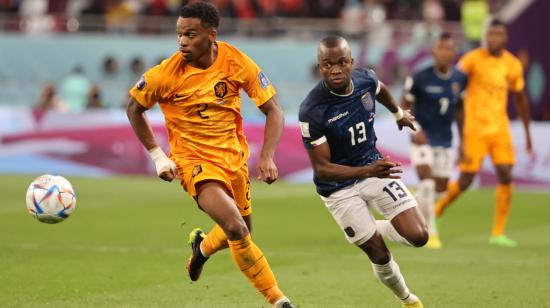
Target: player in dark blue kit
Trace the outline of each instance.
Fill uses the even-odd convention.
[[[432,49],[434,64],[408,77],[405,82],[402,104],[403,108],[412,110],[417,122],[416,131],[412,136],[411,161],[417,172],[420,181],[416,195],[418,203],[428,225],[430,236],[426,247],[436,249],[442,246],[436,229],[434,210],[436,195],[440,195],[445,192],[454,162],[452,147],[452,134],[451,127],[453,120],[462,121],[463,116],[461,104],[461,96],[466,85],[466,76],[459,71],[453,66],[456,54],[453,40],[448,33],[443,33],[435,43]]]
[[[381,235],[397,242],[411,246],[423,246],[428,239],[428,233],[420,213],[417,209],[415,199],[399,179],[399,163],[391,162],[388,157],[383,157],[376,148],[376,137],[373,127],[375,112],[375,98],[394,114],[399,130],[406,126],[413,128],[414,117],[399,107],[385,86],[379,81],[372,70],[354,69],[349,45],[343,37],[331,36],[322,40],[318,49],[318,65],[323,80],[312,90],[301,105],[299,117],[302,138],[309,155],[314,171],[314,181],[321,198],[350,243],[354,243],[366,253],[371,261],[375,276],[392,291],[402,302],[403,307],[423,307],[419,298],[410,292],[400,271],[399,267],[390,254]],[[376,221],[368,208],[374,208],[387,219]]]

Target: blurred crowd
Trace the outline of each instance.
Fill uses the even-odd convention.
[[[271,17],[275,16],[288,17],[338,18],[346,7],[358,5],[372,6],[374,5],[382,7],[386,13],[388,19],[421,19],[424,2],[431,2],[429,10],[436,10],[445,20],[460,20],[460,5],[463,0],[438,0],[422,1],[400,0],[210,0],[217,6],[224,17],[246,18]],[[160,16],[173,16],[179,14],[179,8],[187,3],[199,0],[0,0],[0,10],[6,12],[16,12],[23,16],[31,14],[43,14],[76,16],[87,14],[114,16],[118,17],[139,15]]]
[[[464,2],[480,2],[487,3],[491,7],[499,6],[507,0],[425,0],[421,1],[405,0],[211,0],[218,8],[222,16],[240,19],[245,19],[281,17],[322,18],[339,18],[353,15],[354,19],[361,18],[367,19],[374,23],[382,19],[386,20],[419,20],[429,16],[435,20],[457,21],[461,20],[461,7]],[[105,17],[106,28],[114,30],[130,30],[135,29],[135,18],[142,16],[177,16],[182,5],[199,0],[0,0],[0,13],[11,13],[17,15],[27,24],[27,28],[22,30],[27,31],[29,27],[49,27],[53,30],[66,30],[65,19],[92,15]]]
[[[121,88],[128,89],[134,84],[127,84],[129,80],[135,81],[139,79],[145,69],[146,64],[141,57],[133,57],[123,68],[116,57],[109,55],[104,58],[101,64],[102,75],[99,81],[95,81],[88,77],[83,67],[76,65],[68,75],[57,84],[49,82],[44,85],[40,94],[36,101],[33,108],[36,113],[41,113],[45,111],[52,110],[63,112],[81,112],[85,110],[89,110],[118,107],[125,107],[128,97],[127,95],[113,103],[113,97],[108,97],[108,89],[113,88],[119,93]]]

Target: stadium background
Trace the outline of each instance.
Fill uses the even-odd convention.
[[[176,51],[174,24],[181,1],[155,0],[96,1],[74,0],[1,1],[0,42],[0,79],[2,83],[0,94],[0,173],[40,173],[51,172],[69,175],[143,174],[152,172],[152,165],[129,129],[123,109],[127,99],[127,91],[146,69]],[[277,87],[287,118],[287,127],[277,159],[284,177],[292,181],[308,182],[311,177],[311,169],[301,147],[296,127],[298,106],[318,77],[315,70],[315,51],[318,40],[324,35],[337,33],[350,37],[357,66],[374,68],[382,81],[391,86],[395,96],[399,98],[404,76],[430,63],[430,47],[432,39],[443,31],[451,32],[456,39],[461,53],[478,46],[483,22],[492,14],[506,20],[510,30],[510,50],[519,55],[524,65],[533,125],[536,153],[534,157],[523,156],[523,135],[520,125],[513,125],[519,161],[514,171],[520,185],[550,188],[550,147],[543,141],[550,129],[544,121],[550,120],[550,92],[547,83],[550,66],[550,42],[539,39],[538,29],[549,23],[544,19],[550,5],[545,1],[381,1],[335,0],[227,1],[214,1],[224,17],[220,29],[220,39],[231,42],[254,58]],[[408,170],[408,143],[406,134],[396,134],[381,112],[378,123],[379,144],[383,151],[404,163]],[[261,144],[262,115],[245,99],[243,110],[252,147],[251,170],[255,165],[255,151]],[[487,160],[480,179],[482,184],[492,184],[495,177]],[[164,137],[162,118],[157,109],[152,116],[155,129]],[[412,172],[406,172],[406,182],[415,183],[415,177]],[[511,103],[510,115],[516,117]]]
[[[196,209],[176,184],[165,184],[154,177],[154,166],[131,131],[123,108],[129,89],[146,69],[177,50],[174,25],[182,1],[166,0],[93,1],[89,0],[0,0],[0,192],[3,197],[0,207],[0,306],[17,307],[174,307],[259,307],[262,303],[233,268],[227,254],[210,262],[202,284],[188,285],[180,267],[188,252],[181,248],[187,232],[198,223],[207,228],[211,223]],[[342,236],[310,186],[311,170],[297,130],[297,107],[317,78],[314,70],[317,41],[326,34],[343,34],[350,39],[357,66],[373,67],[398,98],[405,75],[429,63],[430,43],[442,30],[452,32],[462,53],[478,45],[483,23],[491,14],[500,17],[509,25],[509,48],[523,61],[531,111],[535,156],[523,156],[523,133],[520,122],[512,122],[519,162],[513,172],[520,192],[515,196],[509,234],[520,241],[520,249],[504,252],[486,245],[493,203],[492,191],[482,188],[461,198],[442,227],[444,249],[437,252],[392,247],[410,283],[431,307],[550,307],[547,291],[550,257],[548,233],[550,174],[550,91],[548,85],[550,66],[550,42],[545,39],[550,2],[545,0],[424,0],[319,0],[215,0],[223,16],[219,38],[232,43],[250,55],[268,75],[277,88],[286,113],[287,124],[276,158],[284,181],[271,186],[254,182],[253,191],[256,209],[255,237],[265,250],[279,278],[300,307],[364,307],[366,302],[376,307],[388,307],[396,302],[371,278],[366,258],[353,248],[342,244]],[[79,199],[75,217],[53,228],[36,223],[24,211],[23,193],[31,179],[43,173],[64,174],[75,186]],[[404,164],[406,182],[413,185],[417,178],[409,165],[407,133],[399,133],[387,113],[378,113],[376,128],[381,150]],[[246,98],[243,104],[247,135],[252,148],[251,169],[254,173],[257,149],[261,146],[263,117]],[[162,143],[166,146],[162,116],[157,108],[148,114]],[[477,184],[490,186],[496,179],[490,163],[486,161]],[[356,281],[359,266],[364,274],[360,284]],[[515,119],[513,106],[509,114]]]

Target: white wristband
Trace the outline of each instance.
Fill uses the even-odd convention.
[[[158,147],[152,148],[154,149],[149,150],[149,155],[151,159],[155,162],[165,158],[168,158],[164,152],[161,148],[157,146]]]
[[[404,115],[404,112],[402,108],[398,106],[398,111],[394,113],[393,114],[395,118],[396,121],[398,121],[402,119],[403,119]]]
[[[174,172],[172,173],[177,174],[177,167],[173,161],[169,158],[167,156],[164,152],[160,147],[155,147],[149,151],[150,158],[153,160],[157,174],[159,177],[162,173],[167,172]]]

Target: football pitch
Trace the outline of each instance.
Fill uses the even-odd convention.
[[[208,230],[213,224],[191,201],[177,183],[166,183],[154,178],[124,177],[97,179],[68,177],[77,192],[77,208],[73,216],[61,224],[49,225],[40,223],[27,214],[24,202],[25,191],[33,176],[0,176],[1,207],[0,211],[0,307],[268,307],[260,294],[255,291],[235,267],[227,250],[214,255],[207,263],[200,280],[194,284],[190,282],[184,269],[190,250],[186,244],[188,232],[198,225]],[[443,249],[437,251],[389,245],[412,291],[423,300],[425,307],[550,307],[550,194],[517,191],[514,197],[508,235],[520,243],[515,250],[488,246],[494,203],[493,190],[478,190],[466,194],[449,209],[441,224]],[[358,249],[346,243],[341,232],[316,194],[312,185],[280,183],[272,184],[254,183],[252,190],[253,204],[253,238],[266,255],[284,292],[300,307],[401,307],[389,290],[374,278],[368,258]]]

